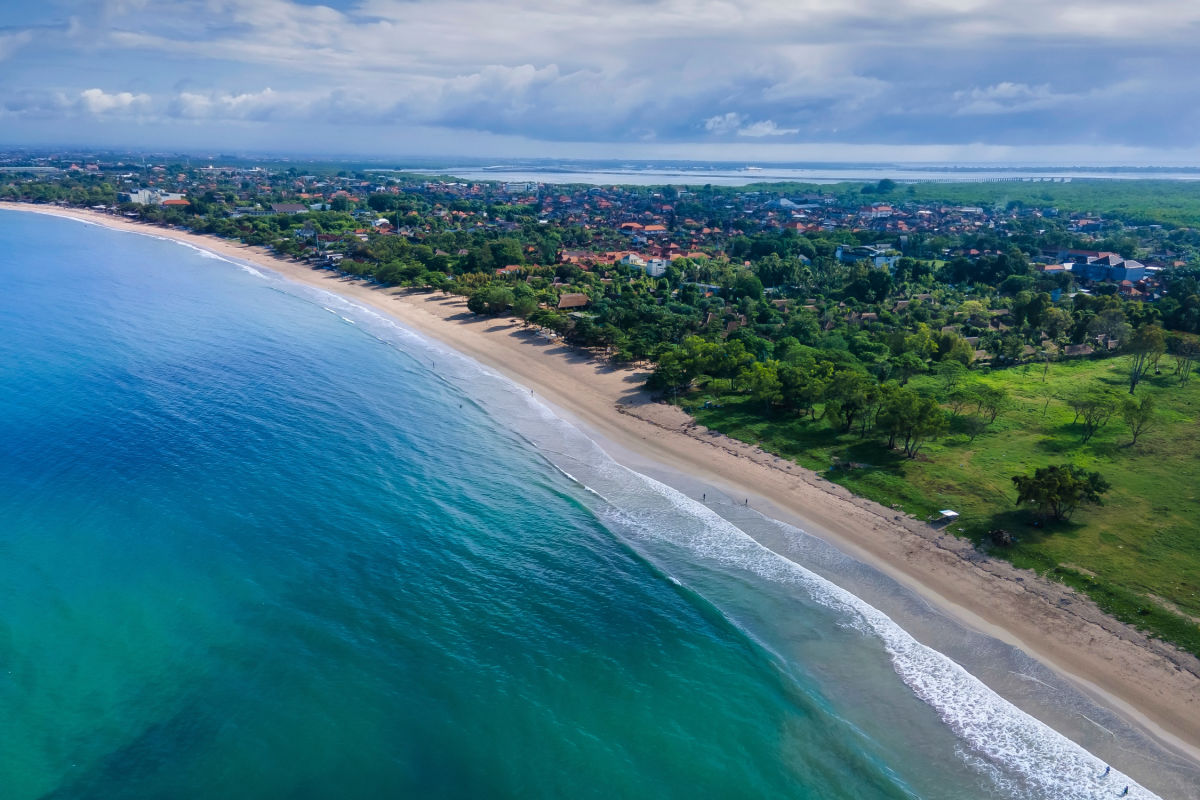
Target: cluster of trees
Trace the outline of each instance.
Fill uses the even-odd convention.
[[[66,175],[54,180],[31,180],[26,177],[13,176],[0,185],[0,200],[16,201],[21,200],[37,203],[47,203],[64,202],[78,206],[111,205],[117,202],[117,193],[115,187],[106,179],[96,176],[76,176]]]
[[[1039,468],[1029,475],[1015,476],[1011,478],[1018,492],[1017,505],[1032,505],[1043,522],[1048,518],[1058,521],[1068,520],[1081,503],[1101,503],[1101,495],[1109,490],[1110,485],[1099,472],[1085,470],[1070,463]]]
[[[1081,387],[1067,395],[1064,399],[1075,415],[1072,424],[1081,424],[1081,442],[1086,443],[1115,417],[1122,419],[1130,430],[1132,437],[1131,446],[1156,422],[1156,405],[1153,395],[1144,394],[1139,397],[1122,397],[1106,387],[1094,385]]]
[[[1167,293],[1156,305],[1165,326],[1172,330],[1193,333],[1200,333],[1200,268],[1190,267],[1173,271],[1166,279]]]
[[[890,449],[901,448],[909,458],[915,458],[925,443],[945,433],[951,421],[939,397],[922,394],[894,380],[881,381],[845,354],[823,352],[788,338],[776,344],[773,358],[758,359],[742,339],[714,342],[693,335],[661,355],[649,383],[660,390],[677,392],[699,382],[711,392],[740,391],[752,397],[766,414],[793,414],[825,421],[843,433],[857,432],[860,437],[878,436]],[[964,427],[972,437],[994,420],[1008,403],[1003,390],[964,380],[966,369],[958,362],[948,362],[940,371],[943,386],[954,397],[954,418],[963,412],[969,404],[975,404],[975,416]]]

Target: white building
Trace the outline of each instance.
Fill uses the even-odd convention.
[[[667,259],[657,258],[646,259],[635,253],[628,253],[619,260],[620,264],[626,266],[644,270],[650,277],[661,277],[665,272],[666,268],[670,263]]]
[[[136,203],[144,205],[162,205],[164,201],[185,199],[183,194],[166,192],[156,189],[147,189],[146,188],[133,190],[127,193],[128,198],[128,202]]]

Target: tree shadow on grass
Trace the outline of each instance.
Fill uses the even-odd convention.
[[[1123,372],[1118,372],[1116,369],[1096,376],[1095,380],[1113,389],[1118,389],[1128,393],[1128,375]]]
[[[1093,440],[1089,443],[1089,449],[1094,455],[1103,457],[1107,459],[1114,459],[1128,453],[1130,445],[1130,439],[1127,435],[1126,437],[1121,437],[1114,441],[1112,440],[1099,441]]]
[[[1086,526],[1084,524],[1068,520],[1056,522],[1052,520],[1040,521],[1036,512],[1028,507],[1022,508],[1015,506],[995,512],[980,526],[979,535],[989,546],[990,553],[1002,554],[1007,552],[1013,555],[1022,555],[1020,547],[1037,547],[1050,538],[1066,539],[1077,539]],[[999,546],[991,543],[986,534],[993,530],[1007,531],[1014,539],[1013,546]]]
[[[1060,426],[1061,435],[1044,437],[1038,439],[1035,445],[1037,449],[1045,453],[1060,454],[1072,453],[1079,449],[1082,444],[1077,425]]]
[[[859,466],[856,468],[877,471],[885,471],[892,474],[900,474],[903,470],[904,466],[912,462],[901,449],[889,449],[882,443],[869,439],[851,443],[844,443],[840,450],[842,457]]]
[[[1055,435],[1040,437],[1035,444],[1036,449],[1047,454],[1069,457],[1082,451],[1094,457],[1114,459],[1128,452],[1130,442],[1128,436],[1121,436],[1119,431],[1111,430],[1111,425],[1100,430],[1087,442],[1082,441],[1082,424],[1064,424],[1057,427]]]

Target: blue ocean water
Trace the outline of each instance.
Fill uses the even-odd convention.
[[[0,796],[7,798],[749,797],[876,798],[1096,797],[1103,762],[1007,705],[952,662],[917,643],[871,606],[762,546],[725,516],[617,465],[515,387],[347,302],[166,241],[27,214],[0,212]]]

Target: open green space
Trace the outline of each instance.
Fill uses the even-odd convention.
[[[1148,172],[1144,179],[1130,180],[1075,179],[1069,182],[1027,181],[938,183],[932,182],[901,185],[886,193],[871,193],[872,185],[867,183],[863,201],[880,200],[892,202],[941,203],[989,208],[1003,208],[1013,205],[1035,208],[1055,207],[1063,212],[1076,211],[1092,213],[1119,220],[1132,225],[1161,224],[1171,226],[1195,226],[1200,223],[1200,195],[1194,182],[1156,179]],[[809,184],[772,183],[743,187],[771,194],[807,192],[827,192],[842,197],[862,194],[863,184],[853,183],[820,186]]]
[[[1148,374],[1138,390],[1157,400],[1155,424],[1132,446],[1130,430],[1117,414],[1085,444],[1081,426],[1064,398],[1083,385],[1107,386],[1117,393],[1127,392],[1128,357],[1106,360],[1036,364],[981,373],[976,380],[1007,390],[1012,405],[971,441],[965,413],[953,418],[947,433],[924,447],[916,460],[883,446],[878,438],[836,431],[827,420],[782,413],[764,415],[762,405],[747,395],[695,393],[680,400],[702,424],[786,457],[863,496],[928,520],[943,508],[961,512],[949,530],[1022,567],[1033,569],[1084,590],[1111,614],[1200,655],[1200,435],[1195,420],[1200,407],[1200,381],[1182,386],[1164,362],[1161,375]],[[1069,521],[1039,525],[1033,510],[1017,507],[1013,476],[1063,462],[1100,472],[1112,485],[1100,506],[1083,504]],[[987,533],[995,528],[1009,531],[1017,540],[1009,547],[992,546]],[[937,378],[925,375],[908,383],[915,390],[938,393]]]

